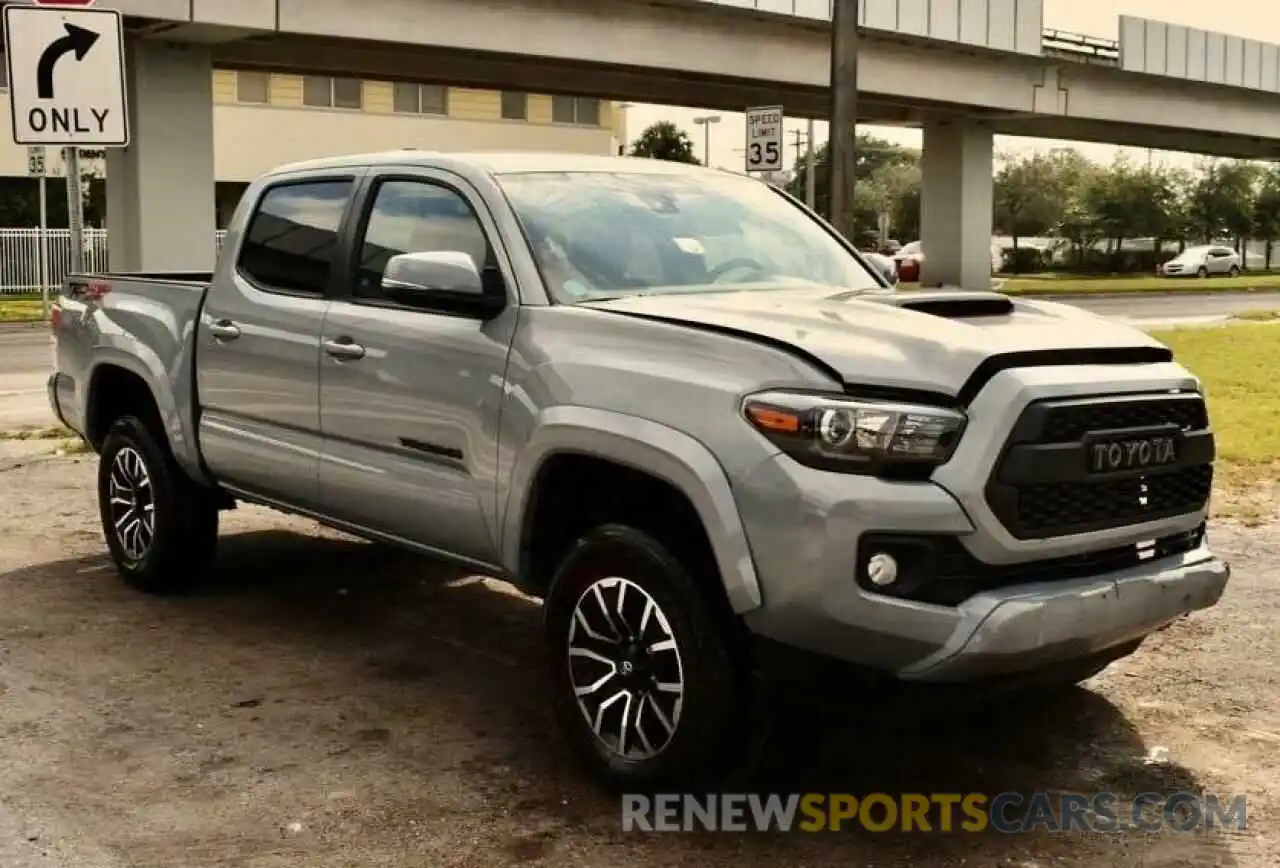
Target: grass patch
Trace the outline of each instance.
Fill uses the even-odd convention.
[[[37,299],[24,299],[0,298],[0,323],[40,322],[44,319],[41,300]]]
[[[1217,440],[1218,459],[1215,482],[1214,515],[1219,517],[1236,518],[1252,523],[1276,516],[1275,496],[1280,489],[1280,370],[1280,335],[1266,323],[1242,323],[1209,328],[1185,328],[1155,331],[1152,335],[1172,348],[1178,361],[1202,379]]]
[[[18,440],[22,441],[37,440],[53,440],[75,438],[79,436],[73,431],[60,425],[35,428],[29,427],[0,433],[0,440]]]
[[[1001,291],[1010,294],[1099,293],[1122,292],[1184,292],[1231,291],[1242,292],[1263,290],[1280,291],[1280,274],[1252,274],[1246,273],[1237,277],[1181,278],[1138,277],[1130,276],[1076,278],[1052,277],[1016,277],[1003,279]]]
[[[1280,274],[1264,273],[1247,273],[1235,278],[1226,277],[1194,278],[1162,278],[1150,276],[1117,275],[1113,277],[1064,275],[1031,275],[1015,277],[996,276],[992,286],[1009,295],[1039,294],[1101,294],[1131,292],[1225,292],[1280,291]],[[905,290],[920,289],[919,283],[902,283],[899,287]]]
[[[1245,311],[1232,314],[1231,318],[1237,320],[1263,322],[1271,322],[1280,319],[1280,310],[1258,310],[1256,311]]]

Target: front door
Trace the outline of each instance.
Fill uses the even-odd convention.
[[[356,187],[355,174],[294,177],[261,191],[245,224],[235,262],[220,265],[202,313],[197,332],[196,368],[198,399],[202,408],[199,427],[201,454],[217,479],[232,486],[308,509],[317,505],[320,440],[319,393],[319,344],[323,322],[331,302],[325,296],[337,258],[339,230]]]
[[[336,298],[324,325],[320,371],[321,425],[325,444],[320,466],[320,491],[330,513],[336,518],[484,564],[498,562],[495,469],[506,360],[519,309],[514,303],[490,320],[406,306],[384,296],[381,287],[382,272],[390,256],[407,252],[449,251],[469,254],[478,267],[501,270],[510,288],[510,270],[499,258],[494,224],[478,195],[461,180],[442,172],[403,170],[371,177],[350,277],[349,298]]]

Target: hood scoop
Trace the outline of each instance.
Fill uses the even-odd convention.
[[[994,292],[949,290],[926,290],[899,292],[890,294],[862,297],[863,299],[948,319],[960,319],[1011,315],[1014,311],[1014,302],[1009,296]]]

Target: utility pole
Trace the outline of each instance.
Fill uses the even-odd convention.
[[[807,157],[805,169],[806,181],[805,185],[807,206],[811,209],[815,208],[816,193],[815,186],[815,164],[814,121],[811,117],[807,123],[806,141],[807,145]]]
[[[793,144],[795,151],[795,156],[794,165],[798,167],[801,163],[801,149],[804,142],[804,133],[799,130],[792,130],[791,135],[793,138]]]
[[[857,83],[859,0],[833,0],[830,74],[831,124],[829,139],[829,199],[828,220],[851,242],[855,241],[853,212],[856,160]]]

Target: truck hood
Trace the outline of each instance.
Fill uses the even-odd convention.
[[[946,396],[967,401],[989,376],[1010,365],[1080,364],[1158,362],[1173,358],[1169,350],[1140,330],[1065,304],[1014,298],[997,293],[943,290],[853,292],[829,289],[760,289],[729,292],[639,295],[592,303],[592,308],[759,340],[805,357],[848,386],[861,385]]]

